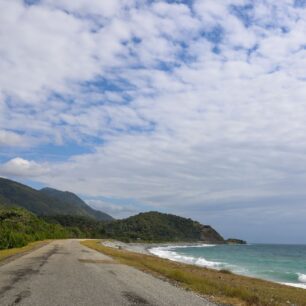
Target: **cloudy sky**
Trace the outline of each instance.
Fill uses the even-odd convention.
[[[306,243],[306,55],[306,0],[225,0],[221,1],[209,0],[161,1],[147,0],[0,0],[0,175],[26,183],[36,188],[47,186],[73,191],[84,198],[91,205],[120,218],[142,211],[153,210],[174,213],[211,224],[225,236],[236,236],[250,241]]]

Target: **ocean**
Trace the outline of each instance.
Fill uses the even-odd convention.
[[[207,245],[185,246],[168,246],[151,248],[149,251],[157,256],[180,262],[216,269],[226,269],[232,271],[233,273],[255,277],[280,283],[306,289],[306,245],[285,245],[263,244],[250,244],[246,245]]]

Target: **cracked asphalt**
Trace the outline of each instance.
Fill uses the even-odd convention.
[[[167,282],[128,266],[117,263],[107,256],[81,245],[78,240],[59,240],[46,245],[34,251],[0,266],[0,305],[40,306],[66,306],[70,305],[77,306],[82,305],[86,306],[105,305],[109,306],[132,305],[180,305],[184,306],[203,305],[211,306],[215,304],[209,302],[194,293],[177,287]]]

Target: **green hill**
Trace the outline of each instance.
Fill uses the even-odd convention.
[[[10,224],[18,224],[18,232],[23,233],[23,227],[30,220],[35,220],[30,224],[40,224],[48,224],[58,229],[66,228],[66,234],[70,237],[105,238],[112,238],[127,241],[153,241],[157,242],[176,241],[200,241],[208,243],[225,243],[224,238],[211,227],[189,219],[169,214],[165,214],[157,212],[151,212],[143,213],[121,220],[114,220],[108,215],[93,209],[73,193],[69,192],[65,192],[50,188],[45,188],[39,191],[22,184],[6,179],[0,178],[0,205],[10,208],[15,207],[21,207],[43,218],[39,219],[31,214],[21,210],[17,210],[12,214],[13,220]],[[36,239],[35,233],[37,230],[37,237],[45,238],[44,234],[40,235],[39,233],[45,233],[43,228],[33,226],[29,235]],[[7,228],[8,220],[5,225],[7,235],[11,228],[14,237],[20,237],[14,231],[13,226]],[[27,237],[22,239],[28,241]],[[19,211],[19,216],[15,215]],[[14,221],[15,216],[18,220]],[[54,232],[52,229],[50,235]]]
[[[73,215],[90,217],[99,220],[110,220],[113,218],[106,214],[93,209],[71,192],[63,192],[49,188],[39,191],[14,181],[2,178],[0,178],[0,203],[10,207],[22,207],[38,215]]]
[[[157,212],[148,212],[146,213],[141,213],[135,216],[120,220],[116,220],[108,222],[101,222],[90,219],[86,217],[78,216],[64,216],[60,215],[43,217],[46,221],[59,224],[65,227],[72,228],[70,227],[78,228],[86,237],[97,238],[109,238],[127,241],[146,241],[159,242],[182,241],[214,243],[225,243],[224,238],[211,227],[207,225],[203,225],[195,221],[170,214],[165,214]]]
[[[32,241],[48,239],[59,238],[67,238],[72,236],[72,232],[68,230],[57,224],[51,224],[44,221],[39,218],[33,214],[21,208],[8,208],[0,207],[0,249],[4,249],[16,247],[21,247]]]
[[[105,235],[109,237],[114,237],[123,240],[135,240],[158,241],[201,241],[209,243],[224,243],[224,238],[211,227],[207,225],[203,225],[198,222],[185,218],[170,214],[165,214],[157,212],[148,212],[146,213],[142,213],[122,220],[118,220],[105,224]]]

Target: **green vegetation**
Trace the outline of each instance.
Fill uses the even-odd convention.
[[[4,203],[10,207],[16,207],[16,206],[24,208],[38,215],[74,215],[91,217],[98,220],[112,220],[112,217],[108,215],[93,209],[71,192],[64,192],[49,188],[43,189],[39,191],[14,181],[2,178],[0,178],[0,203]]]
[[[62,238],[66,238],[73,235],[70,231],[57,224],[50,224],[40,219],[33,214],[23,209],[19,208],[0,208],[0,249],[6,249],[20,247],[27,245],[30,242],[47,239]]]
[[[16,247],[25,245],[29,242],[49,238],[64,238],[68,237],[85,238],[111,238],[126,241],[143,241],[154,242],[181,241],[199,241],[217,243],[224,243],[224,239],[211,227],[192,220],[173,215],[156,212],[141,213],[123,220],[115,220],[111,217],[90,207],[73,193],[60,191],[50,188],[45,188],[39,191],[19,183],[0,177],[0,207],[7,207],[1,210],[0,221],[0,249]],[[27,210],[18,209],[15,207],[21,207]],[[26,210],[30,211],[38,216],[27,212]]]
[[[94,219],[82,216],[57,215],[53,216],[44,216],[43,218],[46,222],[54,224],[58,224],[68,229],[73,232],[75,237],[84,238],[101,238],[105,237],[105,222],[94,220]]]
[[[209,226],[204,226],[197,222],[190,219],[185,218],[169,214],[165,214],[157,212],[146,212],[148,213],[143,213],[121,220],[114,221],[105,225],[105,235],[108,237],[114,238],[125,241],[136,240],[161,242],[172,241],[202,241],[223,242],[223,238]]]
[[[31,241],[56,238],[111,238],[126,241],[152,241],[156,242],[175,241],[199,241],[203,235],[202,230],[208,228],[192,220],[171,215],[154,212],[142,213],[138,215],[122,220],[107,222],[98,221],[88,217],[63,215],[47,216],[38,217],[31,213],[21,208],[0,208],[0,249],[12,248],[25,245]],[[210,236],[210,239],[216,239],[217,242],[220,236]],[[215,231],[209,227],[209,231]]]
[[[100,238],[111,238],[127,242],[132,241],[162,242],[173,241],[198,241],[223,242],[223,238],[209,226],[204,226],[195,221],[169,214],[164,214],[156,212],[149,212],[145,213],[141,213],[135,216],[130,217],[126,219],[109,222],[100,222],[87,217],[77,216],[69,216],[63,215],[49,216],[43,217],[47,222],[56,223],[65,227],[77,229],[80,231],[79,237]]]
[[[82,244],[112,257],[121,263],[129,265],[144,271],[152,273],[155,275],[162,275],[188,289],[193,290],[205,296],[214,301],[228,305],[251,305],[272,306],[295,305],[303,306],[306,305],[306,290],[282,285],[279,284],[225,272],[183,264],[148,255],[139,254],[117,249],[111,248],[101,245],[100,241],[91,241],[82,241]]]

